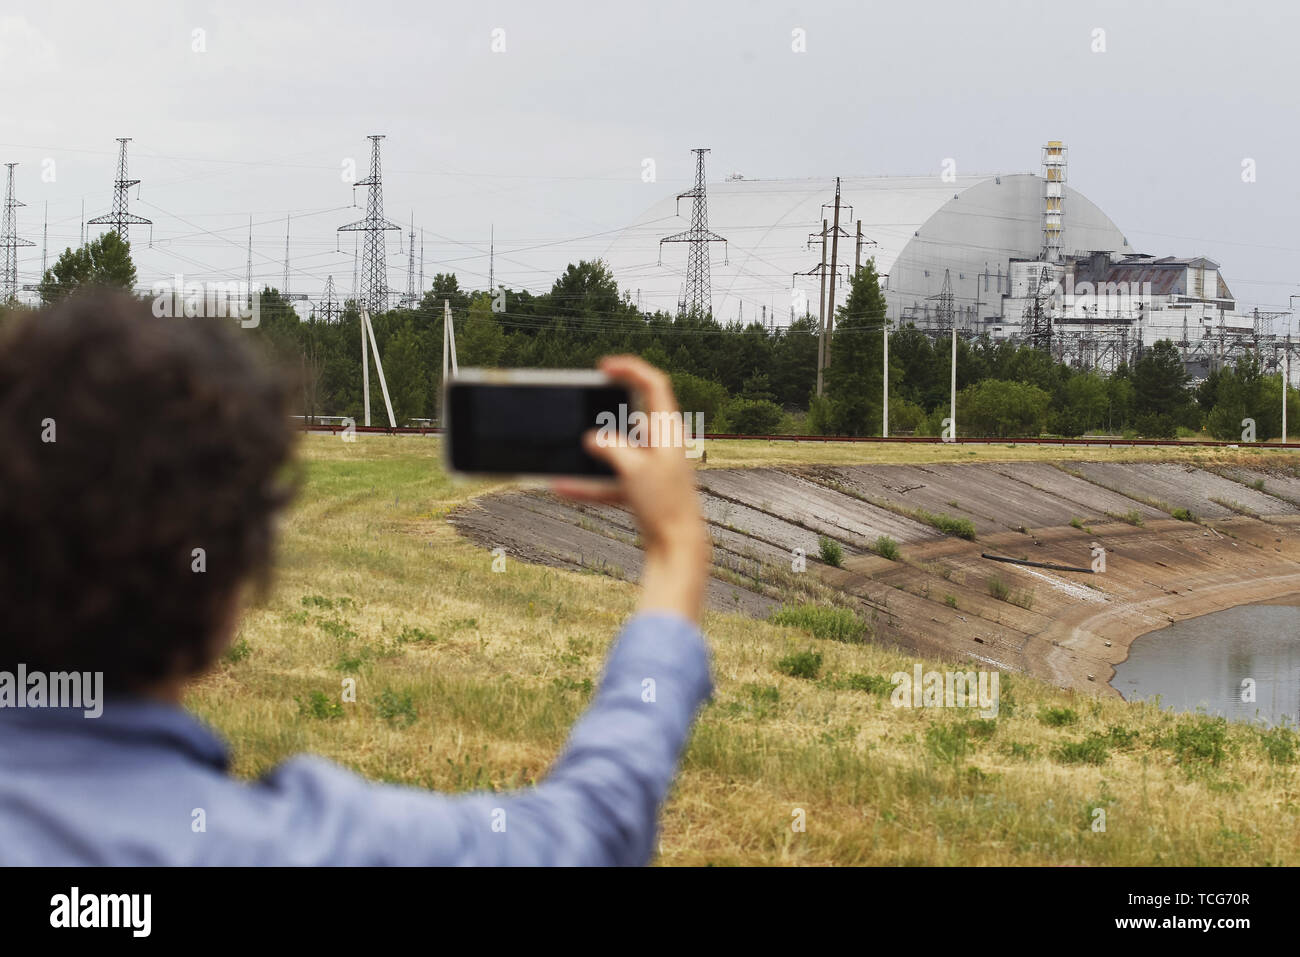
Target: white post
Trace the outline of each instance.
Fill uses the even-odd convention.
[[[442,349],[442,369],[440,407],[441,415],[440,424],[445,428],[447,424],[445,404],[446,398],[446,386],[448,381],[449,369],[453,377],[458,374],[458,366],[455,347],[453,321],[449,300],[444,299],[444,331]]]
[[[1288,427],[1287,404],[1290,374],[1289,369],[1290,335],[1288,335],[1285,346],[1282,397],[1282,442],[1286,443],[1288,436]]]
[[[451,373],[453,377],[458,375],[458,368],[455,339],[454,330],[454,322],[449,302],[446,298],[444,301],[444,311],[445,319],[444,326],[447,333],[450,346],[450,353]]]
[[[883,323],[882,328],[883,354],[883,402],[882,425],[882,437],[888,438],[889,433],[889,321],[886,317]]]
[[[950,394],[950,412],[952,423],[952,435],[955,440],[957,433],[956,400],[957,366],[957,326],[954,318],[952,333],[951,379]]]
[[[439,405],[440,417],[439,424],[445,428],[447,424],[446,407],[446,389],[448,374],[448,329],[446,316],[444,314],[444,328],[442,346],[442,369],[439,388]]]
[[[390,427],[396,428],[395,419],[382,367],[381,359],[377,344],[367,310],[362,308],[362,318],[365,332],[368,332],[373,353],[375,358],[377,370]],[[367,403],[367,425],[370,425]]]
[[[367,340],[367,329],[366,310],[364,305],[361,309],[361,333],[362,355],[363,389],[364,415],[364,423],[368,428],[371,424],[369,381],[369,372],[368,368],[369,362]]]

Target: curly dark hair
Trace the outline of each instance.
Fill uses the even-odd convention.
[[[295,441],[287,381],[228,319],[157,319],[147,304],[123,293],[96,290],[10,321],[0,340],[0,669],[23,664],[31,671],[103,671],[107,688],[127,693],[203,672],[218,654],[244,584],[265,583],[271,560],[275,517],[293,494],[287,467]]]

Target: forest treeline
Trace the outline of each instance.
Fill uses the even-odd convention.
[[[460,366],[588,368],[606,353],[635,353],[670,372],[683,410],[702,413],[708,432],[879,435],[882,429],[884,300],[873,262],[850,280],[847,297],[837,311],[823,396],[816,396],[817,319],[807,315],[777,329],[692,315],[642,314],[600,260],[568,265],[548,292],[463,290],[454,274],[439,274],[415,307],[392,309],[371,317],[397,424],[436,419],[442,364],[444,301],[451,305]],[[1256,440],[1276,439],[1281,433],[1281,375],[1266,375],[1250,356],[1193,385],[1172,342],[1159,342],[1110,374],[1079,370],[1031,347],[985,338],[957,339],[958,434],[988,436],[1118,434],[1156,438],[1198,434],[1240,441],[1252,420]],[[349,300],[329,322],[316,309],[304,318],[276,289],[265,289],[259,300],[259,324],[247,331],[284,363],[301,388],[304,414],[362,417],[360,310]],[[889,413],[891,434],[940,435],[950,414],[951,342],[909,326],[889,332]],[[128,246],[109,233],[62,255],[41,283],[41,299],[49,304],[87,285],[136,286]],[[385,421],[378,376],[370,375],[373,421]],[[1293,388],[1288,397],[1290,423],[1300,412],[1300,399]]]

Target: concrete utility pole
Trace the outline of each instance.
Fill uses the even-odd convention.
[[[1284,349],[1282,392],[1282,442],[1286,442],[1288,438],[1288,417],[1287,412],[1290,372],[1289,358],[1291,337],[1288,333]]]
[[[831,351],[834,317],[836,270],[837,261],[840,214],[840,201],[841,197],[840,178],[837,176],[834,206],[834,217],[832,229],[832,251],[830,267],[829,287],[827,308],[826,331],[825,365],[829,366],[831,359]]]
[[[821,261],[820,265],[819,320],[818,359],[816,385],[816,395],[823,396],[823,371],[825,366],[826,348],[826,266],[827,238],[828,222],[824,218],[821,234]]]
[[[366,305],[362,304],[360,310],[361,319],[363,330],[363,351],[366,336],[368,332],[371,347],[374,357],[382,395],[385,405],[390,427],[395,428],[396,424],[389,393],[387,388],[379,350],[369,315],[369,311]],[[368,372],[365,376],[366,381],[365,424],[370,426]]]
[[[883,363],[883,394],[882,437],[888,438],[889,434],[889,320],[884,317],[882,325]]]
[[[1291,335],[1289,329],[1290,320],[1288,318],[1288,330],[1284,347],[1282,386],[1282,442],[1286,443],[1288,436],[1288,418],[1287,411],[1290,374],[1289,358],[1290,352]],[[1299,297],[1293,294],[1289,298],[1288,304],[1289,308],[1294,308],[1294,300]]]
[[[956,400],[957,390],[957,333],[956,322],[952,323],[951,379],[950,392],[950,413],[953,439],[956,439],[957,431]]]
[[[368,344],[365,313],[367,308],[364,302],[360,304],[360,326],[363,381],[364,424],[368,427],[371,423]]]
[[[453,378],[458,375],[458,367],[454,334],[454,324],[449,300],[444,299],[444,328],[442,362],[442,392],[441,425],[446,428],[447,422],[445,403],[449,369],[450,362],[450,373]]]

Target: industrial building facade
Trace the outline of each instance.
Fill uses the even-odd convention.
[[[1042,148],[1039,173],[959,175],[953,167],[926,177],[846,177],[841,180],[841,222],[834,276],[841,291],[856,262],[873,256],[887,304],[887,318],[895,328],[911,325],[938,336],[956,326],[959,335],[1023,341],[1049,351],[1074,365],[1108,371],[1164,338],[1177,344],[1194,376],[1245,353],[1257,352],[1266,368],[1277,368],[1281,344],[1271,328],[1276,314],[1242,313],[1217,263],[1202,257],[1156,257],[1135,251],[1115,223],[1100,208],[1066,183],[1066,147],[1055,140]],[[734,174],[708,186],[709,226],[728,241],[725,256],[713,259],[712,312],[720,320],[782,325],[806,312],[821,319],[832,269],[821,262],[821,236],[827,234],[835,179],[753,180]],[[636,297],[644,310],[674,311],[680,296],[685,257],[658,253],[653,244],[665,225],[679,215],[674,197],[660,201],[612,244],[605,257],[625,292]]]

